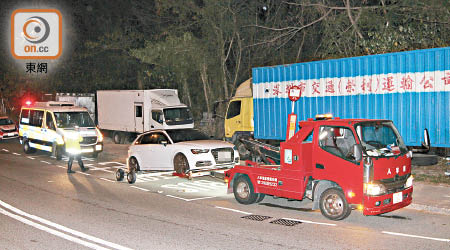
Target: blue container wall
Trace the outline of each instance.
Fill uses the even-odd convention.
[[[298,120],[313,118],[316,114],[331,113],[337,118],[391,119],[399,130],[407,145],[412,146],[420,145],[423,140],[423,129],[428,128],[431,141],[433,147],[450,147],[450,88],[446,86],[432,91],[417,91],[386,93],[322,96],[315,97],[310,95],[302,98],[295,103],[295,113],[299,116]],[[306,81],[312,79],[327,79],[331,78],[346,79],[353,77],[394,74],[409,74],[429,72],[448,72],[450,68],[450,48],[433,49],[412,51],[369,56],[303,63],[270,67],[254,68],[253,75],[254,93],[260,83],[268,86],[266,91],[277,83],[295,81]],[[254,108],[255,138],[284,140],[286,134],[287,116],[291,111],[291,102],[286,96],[274,97],[261,94],[263,92],[257,92],[254,96]],[[306,86],[307,89],[311,92],[311,86]],[[435,78],[433,83],[437,83],[439,79]]]

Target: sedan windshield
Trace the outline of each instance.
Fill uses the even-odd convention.
[[[11,120],[9,119],[0,119],[0,126],[3,125],[11,125],[15,123]]]
[[[88,112],[56,112],[54,113],[57,123],[57,127],[62,128],[66,128],[85,127],[95,127],[95,125],[90,116]]]
[[[355,127],[359,138],[364,149],[369,156],[391,156],[406,153],[407,149],[401,137],[392,122],[388,121],[377,121],[375,122],[368,122],[358,123]]]
[[[166,131],[169,135],[174,143],[186,141],[204,140],[208,140],[211,139],[207,135],[200,131],[193,129],[182,129],[178,130],[168,130]]]

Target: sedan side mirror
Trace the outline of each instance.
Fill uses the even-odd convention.
[[[362,150],[363,152],[362,145],[360,144],[354,144],[353,147],[353,155],[355,159],[356,162],[360,162],[362,159]]]
[[[167,141],[161,141],[161,144],[165,146],[166,147],[168,143]]]

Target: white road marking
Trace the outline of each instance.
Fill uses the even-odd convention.
[[[6,149],[2,149],[3,151],[8,152],[10,151]]]
[[[90,175],[89,173],[79,172],[79,173],[87,176],[91,176]]]
[[[178,199],[189,202],[192,201],[206,199],[215,198],[215,196],[208,197],[204,197],[189,199],[184,198],[171,195],[167,195],[165,196],[173,198]]]
[[[48,183],[53,183],[55,181],[50,181],[49,179]]]
[[[36,159],[35,158],[28,156],[26,157],[32,160]]]
[[[306,220],[302,220],[289,218],[283,218],[281,219],[296,221],[304,223],[313,224],[322,225],[333,226],[337,226],[336,224],[328,223],[315,222]]]
[[[1,213],[17,220],[21,221],[21,222],[52,234],[65,239],[79,244],[93,249],[108,249],[96,244],[94,244],[80,239],[76,237],[79,237],[100,244],[107,246],[111,248],[125,250],[129,250],[131,249],[126,247],[92,236],[83,233],[66,227],[52,222],[34,215],[29,214],[10,205],[0,200],[0,205],[18,214],[19,215],[13,214],[1,208],[0,209],[0,213]],[[33,220],[52,227],[61,231],[59,231],[53,229],[42,225],[32,221],[23,217],[26,217]],[[61,232],[62,231],[77,236],[75,237],[69,235]]]
[[[242,211],[234,209],[224,207],[216,206],[214,207],[216,208],[226,210],[235,212],[244,214],[249,215],[253,214],[251,213]]]
[[[12,154],[19,156],[21,155],[21,154],[13,152]]]
[[[54,165],[57,167],[66,169],[66,167],[64,166],[58,165]]]
[[[217,189],[221,189],[225,187],[226,185],[222,183],[211,181],[203,180],[199,180],[197,181],[187,182],[183,182],[175,184],[166,184],[161,186],[162,188],[166,188],[179,190],[179,192],[193,193],[201,191],[209,191]]]
[[[105,178],[99,178],[99,179],[110,182],[114,183],[116,182]]]
[[[445,195],[444,197],[450,198],[450,195]]]
[[[139,189],[137,190],[147,191],[145,192],[151,191],[147,189],[134,186],[129,186],[132,188]]]
[[[41,161],[39,162],[45,163],[50,165],[52,163],[45,161]]]
[[[426,239],[431,240],[447,242],[450,242],[450,239],[437,238],[422,236],[414,235],[399,233],[384,231],[382,231],[382,233],[387,234],[399,236],[409,237],[416,238]]]

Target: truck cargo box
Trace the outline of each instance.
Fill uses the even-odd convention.
[[[302,97],[295,104],[295,112],[301,121],[319,114],[330,113],[335,117],[348,118],[385,119],[393,120],[408,146],[419,146],[423,138],[422,134],[425,127],[429,130],[431,142],[434,147],[450,147],[450,47],[430,49],[319,61],[269,67],[254,68],[252,74],[253,79],[254,137],[258,139],[267,139],[284,140],[286,135],[286,127],[288,114],[291,110],[291,103],[287,96],[287,90],[292,84],[302,87]]]

